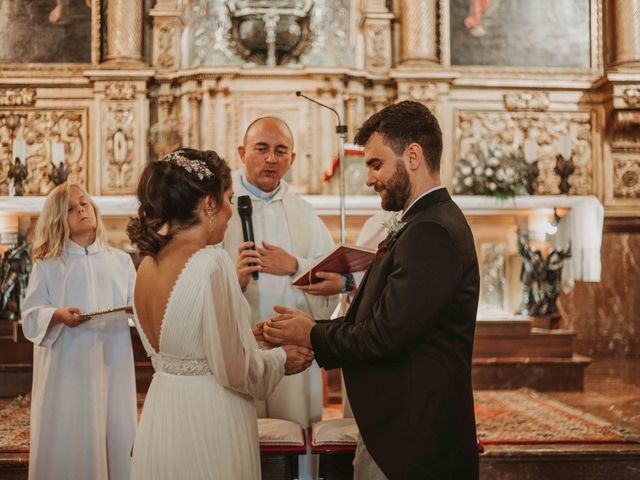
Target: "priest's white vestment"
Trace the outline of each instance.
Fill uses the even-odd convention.
[[[259,247],[264,241],[282,248],[297,258],[298,270],[293,276],[305,271],[319,259],[333,249],[335,245],[327,228],[308,202],[291,192],[286,182],[282,179],[275,195],[256,196],[256,187],[247,189],[246,180],[241,170],[233,173],[234,204],[238,196],[247,195],[251,196],[253,212],[252,216],[254,236]],[[338,296],[325,297],[309,295],[291,286],[292,276],[282,276],[260,273],[258,281],[251,280],[243,292],[252,309],[252,326],[259,321],[265,320],[274,314],[273,305],[277,304],[297,308],[309,314],[315,319],[328,319],[338,302]],[[304,428],[322,418],[322,379],[319,367],[315,363],[302,374],[285,377],[266,401],[266,416],[294,421]],[[236,211],[230,221],[223,245],[235,263],[238,256],[238,247],[244,240],[239,216]],[[301,461],[301,472],[305,469]]]
[[[25,336],[34,343],[34,360],[31,405],[31,436],[29,466],[29,479],[129,479],[132,447],[136,428],[136,395],[133,356],[129,325],[126,314],[116,313],[96,317],[74,328],[61,324],[48,328],[56,308],[76,307],[85,312],[131,305],[136,272],[128,254],[95,242],[86,249],[69,240],[62,256],[35,262],[22,310],[22,325]]]

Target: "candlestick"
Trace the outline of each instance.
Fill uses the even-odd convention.
[[[568,134],[564,134],[559,137],[559,152],[563,157],[565,159],[570,159],[572,150],[571,147],[571,140]]]
[[[57,142],[52,143],[52,163],[57,167],[64,162],[65,158],[64,145],[65,144]]]
[[[13,164],[14,158],[19,158],[24,165],[26,157],[26,144],[25,140],[21,139],[14,139],[12,143],[12,156],[11,160]]]

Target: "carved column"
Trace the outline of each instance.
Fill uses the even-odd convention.
[[[149,102],[147,96],[147,81],[154,72],[147,70],[138,69],[134,70],[120,70],[122,78],[113,78],[109,70],[99,70],[88,72],[94,83],[94,96],[96,104],[96,121],[93,127],[95,146],[95,167],[91,169],[94,183],[93,191],[102,195],[125,194],[134,193],[140,173],[148,158],[147,143]]]
[[[107,54],[105,60],[107,62],[120,63],[142,63],[142,37],[143,15],[143,4],[142,0],[110,0],[107,4]]]
[[[402,0],[401,5],[401,65],[419,65],[438,64],[438,0]]]
[[[158,104],[160,108],[160,124],[165,125],[169,120],[171,113],[174,101],[174,95],[160,95],[158,98]]]
[[[393,102],[393,98],[385,85],[380,83],[376,83],[370,91],[370,97],[369,101],[370,107],[367,113],[367,117],[372,115],[376,113]]]
[[[183,9],[176,9],[167,3],[163,4],[159,2],[154,9],[150,11],[150,15],[153,19],[153,32],[152,63],[154,66],[166,69],[174,69],[181,67],[180,45],[180,41],[184,27],[183,13]]]
[[[627,66],[640,67],[640,0],[612,0],[612,15],[610,18],[610,27],[612,31],[611,38],[613,42],[611,61],[612,65],[629,67]]]
[[[187,95],[189,104],[189,142],[192,148],[196,149],[200,149],[200,104],[202,100],[202,94],[198,92],[192,92]]]
[[[365,67],[371,71],[382,72],[389,70],[391,66],[392,49],[391,48],[391,23],[395,16],[387,10],[384,0],[368,0],[366,4],[366,12],[364,13],[365,59]]]

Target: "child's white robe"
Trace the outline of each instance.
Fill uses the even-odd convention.
[[[22,325],[25,336],[34,343],[34,360],[31,408],[31,437],[29,467],[29,479],[129,479],[132,447],[136,428],[136,398],[134,364],[130,332],[126,315],[118,313],[96,317],[74,328],[60,324],[48,329],[55,308],[76,307],[85,312],[127,305],[131,305],[136,272],[130,257],[123,252],[94,243],[85,249],[69,240],[63,254],[58,258],[35,262],[22,311]]]

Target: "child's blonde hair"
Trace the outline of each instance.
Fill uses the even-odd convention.
[[[33,255],[33,260],[44,260],[57,257],[61,254],[69,237],[68,210],[70,192],[71,188],[78,188],[84,195],[94,209],[96,220],[96,241],[105,242],[104,235],[105,229],[100,214],[99,209],[89,194],[81,185],[73,183],[63,183],[52,190],[46,198],[43,210],[37,222],[36,227]]]

